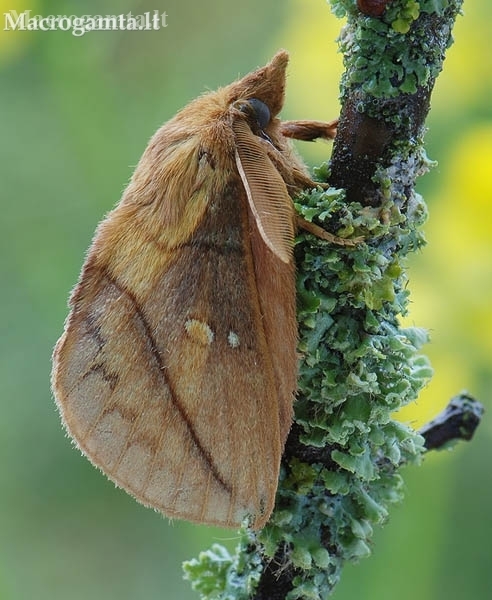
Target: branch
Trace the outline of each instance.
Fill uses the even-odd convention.
[[[335,14],[349,18],[339,40],[346,68],[342,81],[342,110],[331,162],[319,168],[317,174],[334,188],[304,192],[296,205],[299,214],[341,237],[360,235],[367,241],[354,247],[334,247],[303,232],[297,240],[299,351],[302,355],[295,421],[285,447],[275,509],[268,524],[260,533],[243,528],[235,556],[217,544],[184,565],[185,575],[204,599],[239,600],[285,600],[326,598],[335,588],[345,563],[369,556],[373,527],[386,521],[390,505],[402,499],[402,481],[398,468],[403,464],[418,464],[427,449],[437,447],[452,437],[470,437],[481,410],[469,400],[453,407],[419,433],[392,418],[394,411],[415,400],[433,372],[419,348],[427,341],[427,333],[419,328],[401,328],[399,318],[407,312],[408,294],[405,267],[408,254],[425,244],[420,228],[428,214],[422,198],[414,192],[415,179],[430,166],[421,144],[434,81],[442,66],[445,51],[451,42],[451,31],[461,0],[357,0],[365,14],[351,0],[332,0]]]
[[[418,4],[412,0],[387,2],[387,7],[381,18],[371,18],[358,13],[349,0],[334,1],[335,10],[349,12],[349,21],[339,38],[346,68],[342,83],[342,107],[337,135],[332,155],[330,183],[335,187],[345,188],[348,201],[357,201],[365,205],[380,206],[387,192],[382,185],[381,170],[398,168],[401,173],[392,173],[402,188],[398,191],[400,196],[412,196],[415,179],[421,172],[419,157],[425,121],[430,107],[430,99],[436,78],[442,67],[446,50],[452,41],[451,32],[455,18],[461,7],[461,0],[423,0]],[[409,161],[410,157],[414,160],[413,169]]]

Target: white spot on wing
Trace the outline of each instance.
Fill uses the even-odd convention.
[[[229,331],[228,338],[228,342],[231,348],[236,348],[240,345],[239,337],[237,333],[233,331]]]

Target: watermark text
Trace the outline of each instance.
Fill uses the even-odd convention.
[[[52,15],[48,16],[32,15],[31,9],[19,13],[13,10],[4,13],[4,31],[69,31],[75,36],[80,36],[93,31],[114,31],[118,30],[131,31],[155,31],[167,27],[167,13],[156,10],[138,15],[134,15],[130,12],[126,14],[112,15],[85,15],[81,16],[69,15]]]

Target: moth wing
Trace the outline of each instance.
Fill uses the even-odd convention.
[[[244,120],[236,120],[233,125],[236,142],[236,164],[247,194],[249,205],[261,236],[268,247],[276,255],[285,263],[289,263],[292,259],[292,250],[294,242],[294,224],[292,202],[283,179],[269,158],[257,136],[253,134],[250,128]]]
[[[71,301],[72,311],[54,353],[53,388],[66,428],[86,456],[118,485],[142,502],[172,517],[235,528],[248,515],[254,528],[263,526],[273,508],[281,451],[278,390],[262,323],[247,224],[247,201],[239,181],[211,202],[190,238],[176,242],[176,228],[170,233],[180,250],[157,243],[139,223],[147,222],[138,211],[130,226],[121,217],[122,206],[113,210],[99,229]],[[128,253],[128,260],[121,256],[123,250]],[[165,229],[159,240],[167,238]]]

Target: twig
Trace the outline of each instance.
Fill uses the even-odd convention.
[[[449,446],[450,443],[460,440],[471,440],[477,428],[481,421],[484,411],[483,405],[467,393],[464,392],[452,398],[444,410],[431,421],[420,429],[419,433],[424,437],[426,450],[430,450],[441,449]]]

